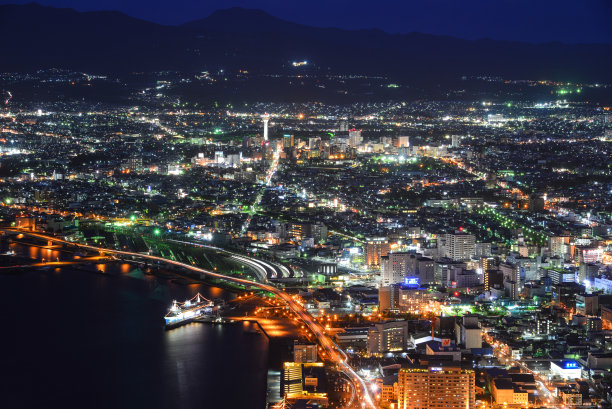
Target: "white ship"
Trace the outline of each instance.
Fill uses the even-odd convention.
[[[182,303],[175,300],[165,317],[165,325],[166,329],[172,328],[191,322],[197,318],[210,317],[213,315],[214,309],[214,303],[198,293],[192,298]]]

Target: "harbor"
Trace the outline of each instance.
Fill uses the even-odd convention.
[[[251,332],[251,326],[204,324],[197,322],[166,331],[164,317],[174,299],[181,301],[189,299],[198,293],[215,303],[235,299],[235,293],[224,288],[200,284],[184,284],[159,274],[150,274],[131,263],[116,261],[97,266],[67,264],[50,268],[25,268],[16,274],[0,274],[2,298],[9,306],[28,298],[24,312],[31,316],[46,313],[56,317],[72,310],[70,320],[46,321],[36,325],[14,314],[7,318],[11,329],[0,343],[10,353],[4,361],[4,369],[12,375],[1,388],[5,399],[1,407],[79,407],[96,395],[96,402],[86,406],[99,408],[112,407],[178,407],[195,408],[207,399],[212,407],[234,407],[260,409],[265,408],[268,365],[268,342],[265,336]],[[245,367],[248,372],[235,374],[235,380],[245,386],[245,395],[234,395],[215,369],[225,365]],[[26,257],[30,254],[29,247],[13,245],[17,253]],[[59,393],[66,384],[70,384],[72,391],[67,395]],[[47,340],[46,347],[40,348],[39,339]],[[12,334],[22,334],[20,343]],[[96,344],[94,350],[88,344]]]
[[[169,311],[165,316],[165,329],[168,330],[193,322],[212,323],[224,323],[223,318],[219,316],[219,306],[214,304],[212,301],[205,298],[198,292],[194,297],[183,302],[178,302],[174,300]]]

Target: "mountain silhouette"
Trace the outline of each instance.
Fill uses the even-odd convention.
[[[43,6],[33,4],[0,6],[0,56],[0,69],[4,71],[24,71],[51,68],[62,68],[100,73],[171,70],[198,71],[222,68],[229,70],[246,70],[250,72],[277,73],[293,69],[291,61],[308,60],[312,69],[331,74],[361,74],[387,76],[395,80],[416,83],[423,81],[442,81],[476,75],[500,76],[512,79],[539,79],[569,81],[609,81],[612,70],[612,45],[596,44],[527,43],[489,40],[469,40],[418,33],[390,34],[380,30],[350,30],[312,27],[285,21],[260,10],[233,8],[213,12],[210,16],[177,26],[164,26],[111,11],[85,12]]]

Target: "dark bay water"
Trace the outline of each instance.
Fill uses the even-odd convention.
[[[259,409],[265,407],[268,343],[263,335],[249,332],[243,324],[218,326],[192,324],[169,331],[163,330],[163,317],[173,299],[184,300],[199,292],[208,298],[233,298],[232,294],[218,288],[195,285],[186,286],[135,271],[129,264],[105,265],[106,274],[78,270],[72,267],[45,271],[31,271],[17,275],[0,275],[0,304],[3,314],[0,342],[0,364],[2,376],[0,386],[0,408],[169,408],[190,409],[207,408]]]

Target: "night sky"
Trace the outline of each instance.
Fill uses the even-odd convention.
[[[135,17],[164,24],[177,24],[205,17],[215,10],[237,6],[264,10],[275,16],[291,21],[314,26],[337,27],[349,29],[380,28],[389,32],[407,33],[414,31],[472,39],[483,38],[537,42],[559,41],[570,43],[612,43],[612,1],[608,0],[413,0],[378,0],[374,1],[348,0],[179,0],[38,0],[40,4],[58,7],[69,7],[80,11],[103,10],[118,10]],[[13,3],[27,3],[32,0],[18,1],[0,0],[0,4]]]

